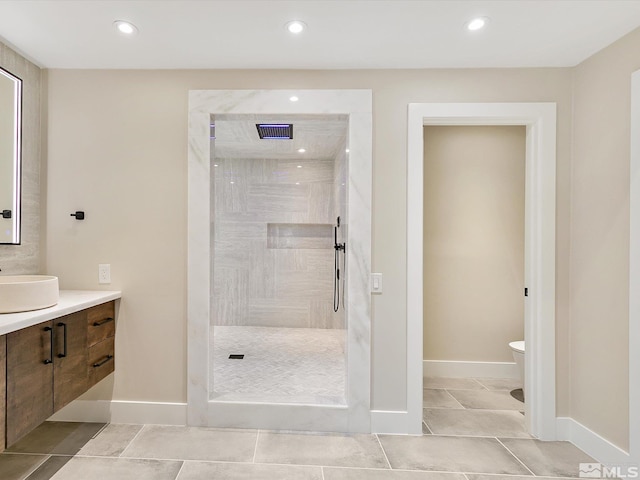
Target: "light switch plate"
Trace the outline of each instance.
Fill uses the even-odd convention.
[[[381,294],[383,290],[383,284],[382,273],[372,273],[371,276],[371,293]]]

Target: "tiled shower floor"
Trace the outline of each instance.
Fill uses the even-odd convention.
[[[344,404],[346,370],[345,365],[345,330],[336,329],[286,328],[262,327],[215,326],[213,340],[213,364],[212,375],[213,389],[212,399],[223,401],[237,401],[279,403]],[[244,359],[229,359],[230,354],[244,354]]]

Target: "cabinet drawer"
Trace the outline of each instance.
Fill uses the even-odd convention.
[[[88,346],[91,347],[104,340],[110,337],[113,337],[115,333],[115,303],[113,301],[93,307],[87,310]]]
[[[114,371],[115,360],[114,337],[110,337],[95,345],[89,348],[89,356],[88,373],[90,385],[91,387],[103,379],[108,375]]]

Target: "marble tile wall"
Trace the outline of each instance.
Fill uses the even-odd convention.
[[[344,328],[344,311],[335,315],[333,311],[333,275],[334,269],[333,230],[336,208],[335,163],[333,159],[317,160],[216,158],[214,162],[212,196],[214,200],[212,230],[213,272],[212,325],[227,325],[287,327]]]
[[[22,212],[21,245],[0,245],[0,274],[31,274],[39,272],[40,250],[40,169],[41,144],[40,121],[41,115],[40,106],[41,69],[5,45],[0,42],[0,66],[23,80],[22,127]]]

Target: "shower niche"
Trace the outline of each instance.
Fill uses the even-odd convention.
[[[232,427],[302,429],[338,431],[369,431],[370,300],[367,289],[370,260],[371,100],[370,91],[297,91],[311,103],[294,105],[288,100],[294,93],[275,91],[190,91],[189,248],[189,366],[188,415],[190,424]],[[353,94],[352,104],[360,105],[356,112],[342,102]]]

